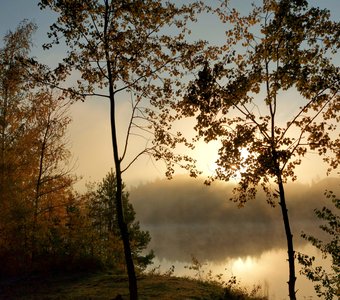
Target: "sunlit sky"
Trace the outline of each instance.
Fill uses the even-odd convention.
[[[109,103],[92,97],[84,102],[75,103],[70,110],[73,120],[68,133],[69,144],[77,167],[76,172],[84,178],[77,186],[82,190],[86,181],[100,181],[113,165],[109,119]],[[32,20],[38,25],[38,29],[33,38],[34,46],[32,54],[42,62],[54,66],[62,57],[63,48],[59,47],[48,51],[43,51],[41,45],[48,40],[46,34],[54,16],[47,11],[40,11],[35,0],[0,0],[0,37],[4,36],[8,30],[14,31],[18,24],[24,19]],[[286,270],[285,249],[280,252],[270,253],[264,253],[260,263],[255,260],[243,258],[235,259],[229,263],[229,270],[240,274],[249,279],[247,283],[251,284],[254,277],[258,276],[259,280],[271,280],[271,290],[277,290],[276,285],[282,284],[285,290]],[[134,186],[164,177],[164,167],[162,163],[156,163],[149,157],[143,157],[125,173],[123,178],[128,187]],[[223,43],[225,28],[211,16],[203,15],[193,29],[193,39],[206,39],[214,43]],[[305,158],[302,165],[297,171],[298,181],[304,183],[310,183],[325,177],[325,166],[318,155],[310,152]],[[205,176],[210,175],[215,167],[214,163],[217,158],[217,148],[215,142],[208,145],[201,143],[193,153],[199,161],[198,166]],[[339,0],[310,0],[310,4],[330,8],[333,19],[338,20],[340,15]],[[121,122],[125,120],[129,112],[127,103],[122,99],[116,110]],[[230,3],[242,11],[248,10],[253,1],[247,0],[235,0]],[[283,120],[290,114],[293,107],[288,105],[280,113],[279,117]],[[186,121],[182,128],[190,132],[190,121]],[[286,94],[285,97],[295,99],[296,94]],[[280,274],[276,271],[280,269],[284,270]],[[340,63],[339,53],[336,62]],[[216,2],[214,0],[206,1],[208,3]],[[224,272],[224,265],[223,265],[220,272]],[[332,176],[338,176],[335,171]],[[165,261],[161,263],[166,267]],[[270,267],[275,266],[275,270]]]
[[[99,181],[113,165],[109,121],[109,106],[105,101],[92,98],[83,103],[75,103],[71,110],[73,121],[69,129],[69,137],[70,145],[77,167],[76,172],[83,177],[80,187],[87,181]],[[37,5],[38,1],[28,0],[0,0],[1,5],[0,10],[0,34],[2,38],[8,30],[15,30],[16,26],[24,19],[33,20],[38,26],[38,30],[33,38],[34,44],[32,55],[36,56],[42,62],[53,66],[61,57],[63,49],[55,48],[49,51],[43,51],[41,45],[48,40],[46,33],[53,18],[53,14],[47,11],[40,11]],[[130,186],[164,177],[164,166],[160,163],[156,163],[149,157],[144,156],[135,163],[133,167],[124,174],[124,181]],[[213,43],[223,42],[225,28],[217,20],[210,16],[203,15],[193,29],[193,38],[207,39]],[[307,182],[325,177],[325,168],[317,154],[309,154],[305,159],[303,164],[297,172],[300,181]],[[198,159],[198,167],[202,170],[204,175],[208,175],[214,170],[214,162],[217,158],[216,149],[216,142],[205,146],[202,142],[192,154]],[[329,0],[317,1],[313,0],[309,2],[330,9],[334,19],[338,19],[340,14],[338,0]],[[242,11],[248,10],[252,1],[247,0],[239,1],[234,0],[230,3]],[[129,112],[123,100],[118,107],[118,114],[124,122]],[[282,114],[289,114],[289,110],[284,110]],[[191,130],[188,121],[187,130]]]

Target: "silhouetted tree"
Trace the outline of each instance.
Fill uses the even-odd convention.
[[[242,204],[255,197],[258,185],[267,193],[269,203],[273,204],[279,199],[287,241],[289,268],[289,299],[296,299],[295,290],[295,254],[293,244],[293,237],[290,226],[284,186],[288,179],[296,180],[295,167],[300,164],[308,149],[319,152],[329,164],[329,171],[338,166],[340,157],[340,139],[334,134],[339,120],[339,89],[340,85],[339,68],[332,61],[339,47],[339,23],[330,20],[330,11],[308,6],[307,1],[269,0],[263,2],[262,7],[257,7],[247,16],[243,17],[236,10],[222,7],[217,12],[222,20],[233,25],[227,32],[226,44],[223,48],[223,57],[217,61],[207,61],[195,80],[189,86],[186,97],[179,104],[179,110],[185,116],[196,117],[197,139],[202,138],[207,142],[214,140],[220,141],[219,155],[215,175],[211,176],[207,183],[216,179],[228,181],[236,177],[239,181],[238,186],[234,191],[234,200]],[[277,187],[272,189],[273,181]]]
[[[59,87],[74,99],[83,99],[89,95],[109,100],[110,104],[111,127],[113,154],[117,184],[115,200],[119,227],[124,246],[124,251],[129,279],[130,299],[138,299],[136,277],[131,252],[131,248],[127,223],[124,217],[122,195],[123,195],[122,174],[140,155],[147,153],[158,159],[166,158],[170,174],[173,163],[180,163],[184,159],[173,155],[170,147],[161,145],[160,141],[184,142],[182,136],[168,134],[167,130],[171,127],[168,110],[165,106],[169,97],[173,95],[172,78],[176,77],[176,83],[180,85],[179,79],[183,74],[183,66],[190,69],[195,51],[202,48],[204,43],[188,44],[185,40],[188,31],[185,25],[189,21],[194,21],[195,12],[200,9],[202,3],[195,3],[178,7],[172,3],[158,0],[135,1],[107,0],[101,1],[96,0],[82,1],[41,0],[40,8],[49,8],[58,14],[58,19],[51,27],[49,36],[53,41],[44,48],[48,48],[64,40],[68,48],[67,55],[48,79],[49,84],[53,84],[53,80],[64,80],[75,70],[81,76],[76,87]],[[127,133],[123,141],[119,141],[118,136],[116,109],[119,94],[123,94],[131,104],[131,117],[126,123]],[[131,160],[126,162],[129,142],[132,134],[145,137],[146,147],[133,156]],[[152,121],[157,116],[161,124]],[[153,136],[157,137],[152,144]],[[157,108],[151,109],[150,104]],[[172,34],[166,34],[171,29]]]

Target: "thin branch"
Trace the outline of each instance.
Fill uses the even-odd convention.
[[[141,100],[141,98],[140,98],[136,100],[134,106],[133,103],[132,94],[131,96],[132,110],[130,119],[127,131],[126,136],[123,153],[120,159],[120,161],[123,161],[125,156],[127,152],[128,145],[131,131],[131,128],[133,124],[134,114],[135,116],[136,109]]]
[[[136,79],[124,86],[120,88],[115,90],[115,93],[118,93],[122,91],[130,88],[136,84],[136,83],[145,78],[147,78],[149,77],[151,81],[151,77],[170,63],[175,61],[180,57],[178,56],[168,60],[165,62],[160,66],[154,70],[147,74],[146,73],[140,76]]]
[[[290,152],[292,155],[301,144],[300,143],[303,137],[303,135],[306,131],[309,125],[320,115],[323,110],[333,98],[336,94],[335,92],[334,94],[321,108],[314,116],[304,127],[301,131],[301,132],[298,139],[292,144],[286,149],[288,149],[290,148],[295,144],[294,148],[290,151]],[[283,165],[281,169],[282,171],[288,162],[287,160]]]
[[[123,173],[128,169],[129,169],[132,164],[142,155],[149,152],[149,151],[153,149],[154,148],[146,148],[144,149],[135,156],[125,168],[121,170],[121,173]]]
[[[100,38],[101,39],[102,39],[101,34],[101,33],[98,28],[96,23],[90,10],[89,9],[89,14],[91,18],[92,22],[92,23],[94,26],[95,30],[97,34]],[[100,41],[104,42],[103,40]]]
[[[52,84],[48,82],[40,82],[47,84],[53,88],[76,95],[80,96],[84,98],[89,97],[94,97],[94,96],[106,98],[110,99],[109,95],[102,94],[96,93],[81,93],[72,89],[73,88],[64,88],[59,86],[55,84]]]
[[[34,73],[28,71],[28,73],[30,80],[32,77],[35,81],[40,83],[41,84],[46,85],[53,89],[55,89],[75,95],[85,98],[86,97],[90,97],[95,96],[100,97],[109,98],[109,96],[104,94],[96,93],[81,93],[71,88],[65,88],[60,86],[60,85],[53,83],[49,81],[43,80],[35,75]],[[26,67],[28,67],[28,64],[25,64]]]
[[[137,137],[144,139],[148,141],[150,139],[145,136],[141,134],[131,132],[131,135]],[[148,130],[144,130],[147,132],[151,134],[153,133],[146,131]]]
[[[306,105],[301,108],[299,112],[292,120],[288,125],[282,134],[279,140],[280,142],[285,135],[289,129],[296,121],[302,114],[304,111],[304,110],[308,108],[312,102],[314,102],[317,97],[318,97],[328,89],[326,88],[325,87],[322,91],[318,91],[320,92],[312,98]],[[337,93],[336,91],[335,94]]]
[[[245,117],[250,119],[257,127],[261,133],[266,139],[270,140],[270,138],[266,132],[262,130],[262,129],[259,123],[258,123],[253,115],[248,109],[245,105],[246,104],[241,104],[244,108],[246,111],[247,112],[242,111],[239,107],[235,106],[240,112],[244,114]]]
[[[138,128],[139,130],[143,131],[152,135],[153,133],[153,132],[147,129],[147,126],[146,128],[137,124],[135,123],[133,123],[134,128]],[[138,134],[133,134],[136,135]]]
[[[48,190],[44,192],[41,192],[39,195],[39,197],[41,197],[48,194],[53,193],[60,190],[70,187],[71,185],[70,183],[67,183],[63,184]]]
[[[96,47],[91,47],[91,44],[90,41],[85,33],[81,30],[79,30],[81,34],[86,41],[88,46],[89,46],[93,49],[91,50],[95,53],[97,53],[97,51]],[[108,80],[108,76],[105,73],[103,69],[100,65],[100,60],[97,59],[94,61],[97,65],[98,69],[99,69],[101,74]],[[90,14],[92,21],[96,29],[98,35],[100,36],[100,34],[97,28],[96,24],[93,19],[92,14]],[[96,46],[97,46],[97,48],[100,43],[99,41]]]

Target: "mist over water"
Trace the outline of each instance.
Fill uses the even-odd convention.
[[[149,247],[155,251],[156,259],[155,265],[160,264],[164,272],[174,263],[176,270],[176,275],[188,275],[188,270],[183,267],[190,264],[192,255],[203,263],[215,273],[224,273],[228,276],[235,275],[245,284],[259,283],[266,288],[271,299],[287,299],[287,289],[288,271],[286,242],[280,206],[271,207],[266,201],[264,193],[260,192],[255,200],[250,201],[241,208],[229,199],[232,194],[232,184],[218,183],[206,187],[201,180],[194,180],[180,175],[172,180],[160,180],[134,188],[130,193],[130,198],[136,212],[136,219],[140,221],[142,229],[150,231],[152,239]],[[300,237],[302,231],[322,239],[325,235],[319,228],[320,223],[314,213],[315,208],[321,209],[324,205],[332,208],[332,204],[324,195],[325,190],[332,190],[336,195],[340,195],[340,186],[338,178],[329,178],[309,185],[291,183],[286,186],[286,197],[294,240],[294,246],[296,250],[311,255],[318,255],[317,251]],[[299,298],[312,296],[316,299],[312,283],[298,274],[297,270],[298,279],[297,284]]]
[[[152,237],[150,246],[159,258],[175,261],[189,261],[192,255],[200,259],[218,262],[230,258],[244,257],[249,256],[258,257],[265,252],[286,247],[286,241],[281,213],[279,204],[273,207],[266,202],[264,193],[260,192],[255,200],[249,201],[243,208],[238,208],[237,204],[229,200],[233,186],[220,183],[210,186],[206,186],[199,180],[194,180],[183,177],[178,177],[171,181],[161,180],[135,188],[131,192],[131,200],[137,213],[137,218],[141,223],[143,229],[149,230]],[[305,242],[300,236],[301,231],[318,236],[322,233],[318,226],[318,221],[313,212],[315,208],[321,208],[325,205],[330,205],[323,194],[325,190],[333,190],[336,194],[340,195],[340,186],[336,178],[328,178],[310,186],[296,183],[288,184],[286,188],[286,195],[292,230],[296,247],[304,246]]]

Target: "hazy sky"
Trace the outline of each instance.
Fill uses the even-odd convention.
[[[100,180],[112,166],[112,154],[110,138],[109,117],[109,106],[105,101],[92,98],[83,103],[76,103],[71,110],[73,121],[69,130],[70,145],[78,166],[77,173],[85,177],[80,186],[87,180]],[[43,62],[53,65],[61,57],[63,49],[59,47],[48,51],[42,51],[41,46],[47,39],[46,33],[53,18],[53,14],[47,11],[40,11],[37,5],[38,1],[30,0],[0,0],[0,35],[3,36],[9,29],[14,30],[21,20],[28,19],[37,23],[39,29],[34,37],[34,48],[32,54],[37,57]],[[130,186],[164,177],[164,166],[160,163],[156,164],[150,157],[142,157],[131,169],[124,174],[124,181]],[[213,17],[205,15],[200,17],[198,22],[193,29],[193,39],[207,39],[215,44],[223,42],[225,28]],[[302,166],[297,172],[300,180],[305,182],[324,177],[325,169],[318,155],[312,153],[306,157]],[[193,154],[199,161],[198,166],[207,176],[213,170],[216,157],[216,144],[206,145],[202,143]],[[330,8],[335,19],[340,16],[338,0],[326,0],[320,1],[312,0],[311,3]],[[129,111],[123,101],[118,106],[118,115],[124,122]],[[230,2],[243,11],[249,9],[249,4],[254,1],[243,0]],[[189,122],[183,128],[190,130]],[[289,109],[282,114],[289,114]]]

